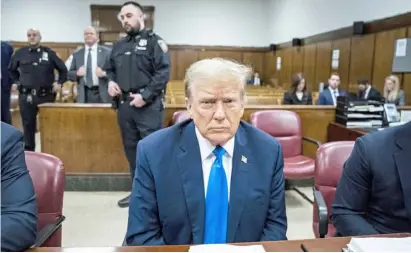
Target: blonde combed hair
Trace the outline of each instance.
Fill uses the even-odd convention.
[[[398,98],[397,97],[399,92],[400,85],[399,82],[399,78],[395,75],[391,75],[385,78],[386,82],[388,80],[392,81],[394,85],[392,90],[390,92],[387,87],[388,86],[384,86],[384,98],[389,101],[393,101]]]
[[[185,95],[187,99],[191,97],[193,85],[196,85],[197,81],[224,82],[231,81],[238,82],[238,84],[242,86],[242,96],[244,99],[246,82],[250,77],[252,73],[252,69],[248,66],[238,63],[234,61],[222,58],[213,58],[209,59],[205,59],[198,61],[194,63],[187,69],[184,81],[185,89]]]

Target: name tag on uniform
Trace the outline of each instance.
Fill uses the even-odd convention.
[[[48,52],[43,52],[42,57],[41,59],[45,61],[48,61]]]
[[[135,51],[144,50],[146,50],[146,47],[138,46],[136,46]]]
[[[123,54],[128,55],[132,54],[130,53],[132,52],[126,52]]]

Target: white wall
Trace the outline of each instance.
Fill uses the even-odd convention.
[[[270,42],[275,44],[290,41],[294,38],[302,38],[321,33],[352,25],[353,21],[369,21],[397,15],[411,11],[411,0],[317,0],[270,0],[268,9],[270,10],[269,18],[270,22]]]
[[[267,0],[140,0],[139,3],[143,5],[152,5],[156,7],[154,30],[170,44],[209,45],[234,46],[268,46],[269,37],[267,25],[268,19]],[[26,30],[30,27],[35,27],[41,29],[43,41],[52,42],[81,42],[83,38],[83,29],[91,23],[90,4],[109,4],[120,5],[126,1],[112,0],[1,0],[2,4],[1,15],[2,26],[1,37],[5,40],[26,41]],[[51,10],[46,10],[47,5]]]

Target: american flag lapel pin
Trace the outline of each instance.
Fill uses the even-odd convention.
[[[241,160],[243,163],[247,163],[247,158],[244,156],[242,156]]]

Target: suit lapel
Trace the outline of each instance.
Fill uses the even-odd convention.
[[[410,157],[411,143],[410,135],[411,129],[411,123],[407,123],[407,124],[403,126],[396,136],[396,142],[400,149],[399,151],[394,154],[394,157],[400,180],[404,198],[404,203],[409,217],[411,220],[411,183],[410,185],[411,177],[411,155]]]
[[[205,209],[205,197],[203,177],[201,156],[199,147],[195,132],[194,123],[191,121],[186,127],[182,129],[182,133],[180,145],[181,149],[177,155],[177,159],[180,171],[181,181],[183,186],[190,223],[192,228],[193,244],[202,244],[204,237]]]
[[[97,48],[97,66],[101,68],[104,68],[104,57],[102,48],[99,45]]]
[[[244,131],[241,124],[240,125],[235,138],[235,142],[234,153],[232,163],[232,172],[230,192],[229,212],[228,221],[227,238],[227,242],[234,242],[235,236],[241,217],[244,207],[247,194],[247,190],[249,185],[248,177],[248,173],[252,168],[252,156],[250,150],[246,147],[247,142]]]
[[[79,68],[84,65],[85,51],[85,47],[84,47],[77,52],[77,57],[76,62],[77,60],[76,64],[77,62],[77,68]]]

